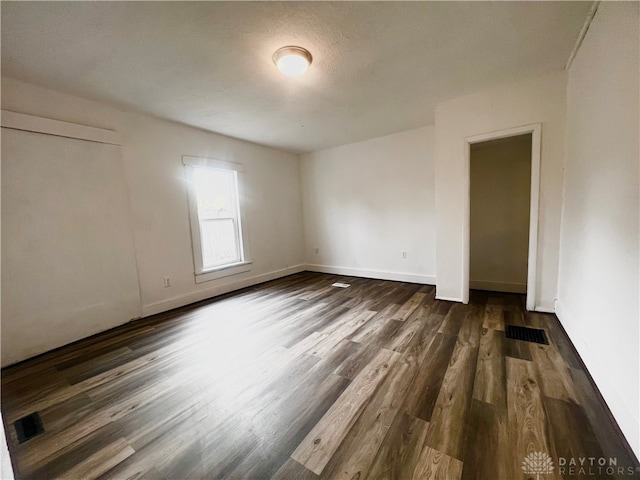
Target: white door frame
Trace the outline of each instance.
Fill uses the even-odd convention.
[[[536,296],[537,262],[540,176],[541,124],[537,123],[471,136],[465,138],[465,177],[467,181],[464,210],[463,247],[462,297],[465,304],[469,302],[469,292],[470,242],[470,153],[472,144],[526,134],[532,134],[531,170],[530,207],[529,240],[527,284],[526,309],[530,311],[535,310]]]

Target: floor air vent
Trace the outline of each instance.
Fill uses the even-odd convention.
[[[17,420],[14,424],[19,443],[22,443],[44,432],[42,421],[38,413],[36,412]]]
[[[350,287],[350,284],[337,282],[332,284],[333,287],[346,288]]]
[[[505,334],[506,338],[514,339],[536,343],[548,345],[549,344],[544,330],[518,326],[512,325],[506,325],[506,330]]]

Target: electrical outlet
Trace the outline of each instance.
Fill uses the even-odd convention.
[[[171,286],[171,281],[170,277],[164,277],[163,281],[164,283],[164,287],[167,288]]]
[[[401,254],[401,258],[403,259],[407,259],[407,251],[402,251]]]
[[[316,247],[315,250],[315,254],[319,254],[320,249],[318,248],[320,247]]]

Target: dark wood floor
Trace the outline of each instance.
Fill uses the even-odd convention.
[[[473,291],[470,305],[437,301],[432,286],[303,273],[190,307],[142,320],[2,371],[2,408],[9,445],[19,478],[130,479],[270,478],[289,479],[339,478],[350,479],[536,479],[536,474],[523,472],[523,460],[534,451],[552,457],[553,471],[538,478],[640,478],[638,465],[603,406],[554,315],[524,313],[522,296]],[[505,323],[545,329],[550,339],[549,347],[504,338]],[[18,445],[13,421],[35,411],[40,413],[46,433]],[[559,463],[587,457],[617,461],[616,470],[573,470]],[[345,289],[330,286],[335,280],[352,284]]]

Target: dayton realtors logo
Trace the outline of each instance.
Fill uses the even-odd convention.
[[[532,451],[524,458],[521,469],[527,474],[536,474],[536,480],[540,480],[540,475],[552,474],[554,467],[553,462],[547,453]]]
[[[620,477],[628,476],[633,477],[637,470],[630,466],[626,467],[618,465],[618,459],[614,457],[607,458],[601,457],[558,457],[558,473],[563,476],[568,475],[572,477],[576,476],[593,477],[601,478],[604,475],[611,476],[616,475]],[[524,459],[521,467],[525,474],[536,475],[536,480],[541,480],[540,475],[547,475],[553,473],[554,467],[552,458],[545,452],[531,451]],[[637,472],[640,473],[640,467]]]
[[[595,476],[600,479],[603,475],[611,476],[615,475],[620,477],[625,476],[634,476],[636,470],[631,466],[619,466],[617,457],[611,457],[607,458],[603,457],[558,457],[559,472],[563,475],[578,476]]]

